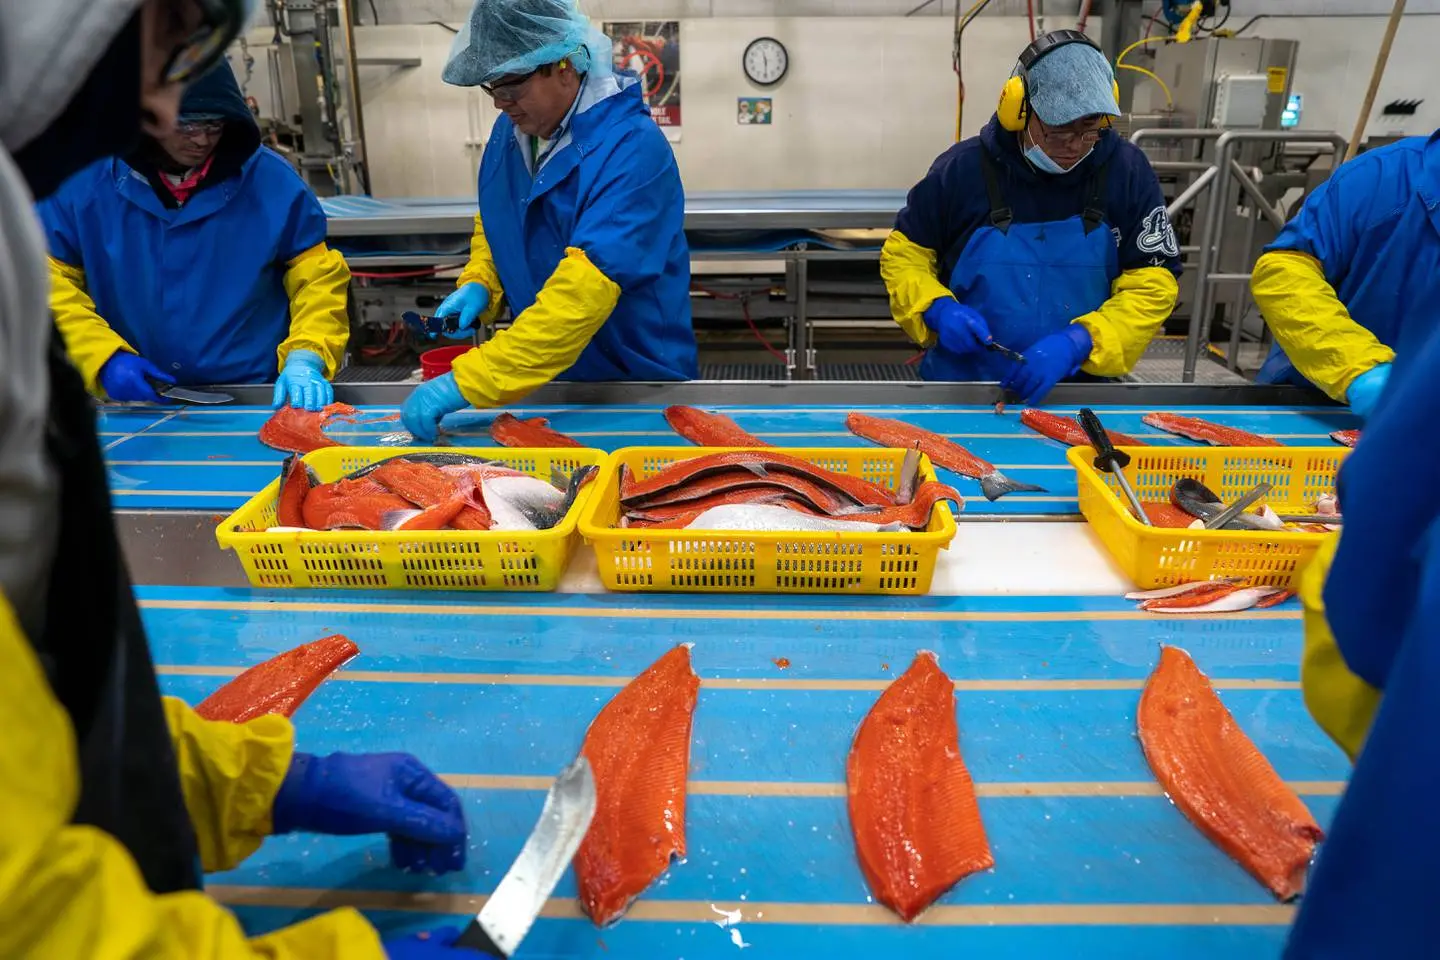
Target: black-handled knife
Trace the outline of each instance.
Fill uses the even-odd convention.
[[[418,333],[430,336],[441,335],[454,337],[462,333],[459,324],[460,319],[458,314],[445,317],[430,316],[422,315],[414,311],[407,311],[402,314],[402,319],[407,327]]]
[[[1093,462],[1096,469],[1113,474],[1127,498],[1138,521],[1145,525],[1153,525],[1123,471],[1124,467],[1129,465],[1131,458],[1127,453],[1116,449],[1105,429],[1092,409],[1083,407],[1079,411],[1079,421],[1097,454]]]

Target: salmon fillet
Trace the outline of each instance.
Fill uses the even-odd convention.
[[[673,430],[682,437],[700,446],[717,447],[767,447],[771,446],[743,429],[730,417],[705,411],[685,405],[671,405],[664,410],[664,417]]]
[[[1139,737],[1146,759],[1165,793],[1195,826],[1283,901],[1302,893],[1308,865],[1323,833],[1299,797],[1284,782],[1238,725],[1186,651],[1166,645],[1142,693],[1137,717]]]
[[[1060,416],[1035,408],[1027,408],[1021,412],[1020,419],[1023,424],[1047,437],[1072,446],[1090,446],[1090,441],[1084,430],[1074,418]],[[1145,446],[1144,442],[1125,434],[1106,429],[1106,433],[1113,444],[1117,446]]]
[[[583,448],[582,443],[549,427],[548,419],[538,417],[527,420],[521,420],[508,413],[501,413],[490,423],[490,437],[503,446],[519,448]]]
[[[1152,412],[1141,418],[1144,423],[1163,431],[1216,446],[1268,446],[1279,447],[1284,445],[1273,439],[1201,419],[1162,412]]]
[[[860,866],[875,897],[909,922],[964,876],[994,866],[970,775],[959,752],[953,681],[939,668],[934,654],[922,650],[907,671],[886,689],[861,723],[847,761],[847,786],[849,810]]]
[[[700,681],[692,670],[688,644],[673,648],[627,685],[600,712],[589,727],[582,749],[594,773],[597,801],[594,818],[574,860],[580,901],[598,927],[618,919],[637,896],[667,868],[672,857],[685,856],[685,803],[692,720]]]
[[[289,650],[246,670],[219,688],[195,707],[195,713],[205,719],[241,723],[268,713],[290,717],[325,679],[358,654],[358,646],[342,635],[333,635]]]

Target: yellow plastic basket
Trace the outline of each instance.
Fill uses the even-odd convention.
[[[1094,449],[1074,446],[1066,454],[1078,475],[1078,495],[1080,510],[1117,563],[1139,588],[1150,589],[1223,577],[1242,577],[1260,585],[1289,587],[1327,535],[1301,532],[1263,532],[1154,528],[1137,522],[1115,478],[1093,467]],[[1280,513],[1308,513],[1319,495],[1334,492],[1334,477],[1349,450],[1333,447],[1123,447],[1132,459],[1124,472],[1142,503],[1168,502],[1170,487],[1185,476],[1201,481],[1226,502],[1233,502],[1261,481],[1273,484],[1264,502]]]
[[[601,580],[609,590],[738,593],[926,594],[930,588],[939,549],[948,547],[957,530],[949,504],[938,504],[925,531],[882,533],[815,532],[745,533],[615,528],[622,513],[619,495],[621,465],[643,480],[678,461],[740,448],[638,447],[617,450],[603,469],[597,487],[580,518],[580,533],[594,546]],[[836,472],[859,476],[892,489],[897,485],[905,450],[870,448],[842,449],[785,448],[779,451]],[[928,458],[921,458],[921,480],[937,479]]]
[[[416,531],[265,532],[276,523],[276,502],[280,482],[278,478],[227,518],[216,530],[220,547],[235,550],[252,586],[272,588],[308,587],[422,590],[554,590],[559,581],[578,538],[577,517],[596,487],[595,479],[587,484],[561,522],[550,530],[532,532]],[[372,463],[410,453],[473,453],[549,481],[553,467],[568,473],[583,465],[603,465],[608,455],[595,449],[501,449],[477,451],[455,448],[332,447],[312,452],[303,458],[322,482],[331,482]]]

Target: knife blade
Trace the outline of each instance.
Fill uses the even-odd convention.
[[[1223,528],[1225,524],[1236,518],[1247,509],[1261,499],[1270,491],[1272,484],[1268,482],[1261,482],[1254,487],[1233,504],[1204,523],[1204,529],[1211,530]]]
[[[996,352],[1009,359],[1018,363],[1026,363],[1025,357],[1020,353],[1002,345],[993,339],[986,342],[986,348],[992,352]]]
[[[454,944],[492,956],[506,958],[512,956],[532,925],[575,854],[594,816],[596,801],[594,777],[587,759],[582,754],[560,774],[548,792],[537,824],[514,862],[484,906]]]
[[[220,392],[205,391],[179,386],[169,385],[152,380],[151,382],[160,396],[180,402],[198,405],[216,405],[234,402],[234,396]]]

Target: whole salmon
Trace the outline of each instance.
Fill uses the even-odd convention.
[[[498,443],[506,447],[529,448],[583,448],[582,443],[549,427],[549,421],[543,417],[521,420],[508,413],[500,413],[490,423],[490,436]]]
[[[853,412],[847,416],[846,426],[854,434],[883,446],[904,449],[916,448],[928,456],[934,464],[980,482],[983,493],[989,501],[994,501],[1007,494],[1017,492],[1044,492],[1044,488],[1012,480],[996,469],[994,465],[976,456],[963,447],[939,435],[897,420],[875,417]]]
[[[343,635],[334,635],[310,643],[306,643],[249,668],[215,691],[196,706],[194,711],[202,718],[240,723],[269,713],[290,717],[325,679],[358,654],[358,647]]]
[[[1045,436],[1071,446],[1089,446],[1090,442],[1083,429],[1074,418],[1060,416],[1035,408],[1027,408],[1020,413],[1020,419],[1023,424]],[[1146,446],[1144,442],[1128,435],[1107,429],[1106,432],[1112,443],[1118,446]]]
[[[1262,446],[1278,447],[1284,445],[1273,439],[1200,419],[1162,412],[1153,412],[1143,416],[1143,422],[1166,432],[1217,446],[1241,446],[1245,447]]]
[[[665,419],[676,433],[699,446],[712,447],[767,447],[771,446],[738,426],[733,419],[723,415],[706,412],[690,406],[673,405],[666,408],[664,412]]]

